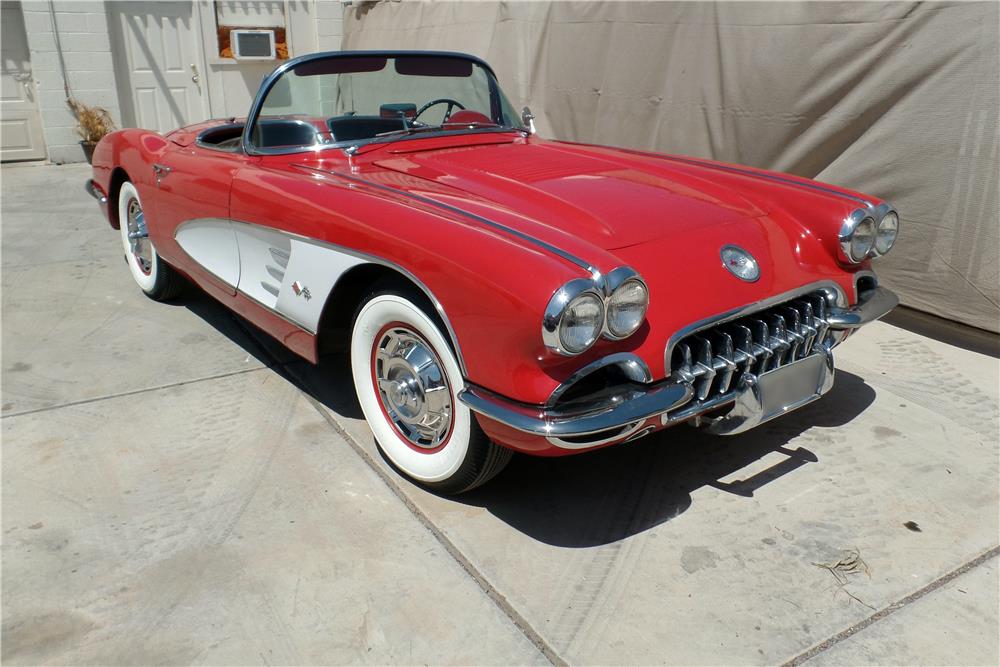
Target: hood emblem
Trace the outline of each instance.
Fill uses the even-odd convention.
[[[758,280],[760,276],[760,268],[758,263],[754,257],[748,252],[737,246],[731,245],[722,246],[720,253],[723,265],[731,274],[740,279],[747,282],[754,282]]]

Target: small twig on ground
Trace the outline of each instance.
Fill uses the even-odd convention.
[[[848,597],[869,608],[874,610],[875,608],[860,599],[846,588],[851,575],[863,574],[871,579],[871,569],[861,556],[859,549],[855,548],[849,551],[845,551],[843,556],[837,561],[826,563],[812,563],[813,565],[827,570],[833,575],[837,583],[834,597],[839,592],[845,593]]]

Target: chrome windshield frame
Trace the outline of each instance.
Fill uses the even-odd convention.
[[[376,138],[349,142],[335,142],[305,146],[268,148],[254,147],[250,140],[252,129],[257,121],[267,95],[278,80],[288,71],[302,64],[330,58],[379,57],[393,58],[410,56],[431,57],[448,57],[468,60],[484,69],[488,75],[491,105],[501,110],[499,86],[495,72],[489,64],[476,56],[459,52],[408,50],[359,50],[355,51],[329,51],[309,54],[290,59],[277,67],[262,81],[249,111],[241,140],[242,149],[246,155],[276,155],[313,152],[330,148],[360,147],[372,143]],[[511,126],[499,126],[468,129],[443,129],[439,132],[425,132],[392,137],[399,141],[445,135],[468,134],[495,132],[521,132],[519,128]],[[392,143],[381,141],[375,143]]]

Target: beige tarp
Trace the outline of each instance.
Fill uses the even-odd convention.
[[[530,103],[542,136],[708,157],[804,175],[887,198],[902,212],[902,235],[893,253],[875,262],[883,283],[898,291],[906,305],[993,331],[1000,331],[1000,213],[998,209],[998,24],[998,3],[712,3],[564,2],[456,3],[381,2],[359,4],[346,12],[344,48],[404,48],[474,52],[492,64],[516,108]]]

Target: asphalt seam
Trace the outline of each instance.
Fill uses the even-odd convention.
[[[5,419],[40,413],[113,399],[131,396],[208,381],[271,369],[270,365],[234,371],[196,378],[150,387],[69,402],[57,405],[43,407],[0,415],[0,419]]]
[[[817,644],[782,664],[782,667],[795,667],[802,664],[839,643],[918,600],[971,570],[1000,555],[1000,545],[993,548],[933,581],[920,589],[880,610],[861,621]]]

